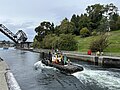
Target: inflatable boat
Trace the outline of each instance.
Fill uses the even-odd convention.
[[[69,74],[71,74],[79,71],[83,71],[83,67],[74,65],[72,64],[65,64],[67,65],[58,64],[51,62],[48,60],[43,59],[42,62],[44,64],[47,66],[54,67],[58,69],[62,72]]]

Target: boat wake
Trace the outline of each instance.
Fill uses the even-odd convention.
[[[105,90],[120,90],[120,73],[116,72],[106,71],[101,70],[97,70],[83,69],[85,70],[81,72],[77,72],[73,74],[74,76],[80,80],[80,82],[81,82],[86,85],[86,84],[90,86],[95,85],[99,86],[100,87],[105,88]]]
[[[47,66],[40,61],[39,61],[34,64],[34,68],[37,70],[38,69],[42,69],[46,68],[49,69],[53,69],[53,67],[51,67]]]

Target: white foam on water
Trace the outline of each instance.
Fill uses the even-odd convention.
[[[54,67],[47,66],[40,61],[39,61],[35,63],[34,66],[36,69],[41,69],[45,68],[50,69]]]
[[[93,83],[94,84],[95,83],[101,87],[105,88],[106,87],[110,90],[120,90],[120,74],[119,76],[120,73],[108,71],[100,70],[96,70],[84,69],[83,71],[74,73],[73,75],[77,78],[84,84],[88,83],[92,84]]]

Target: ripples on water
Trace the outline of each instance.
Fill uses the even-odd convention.
[[[38,70],[35,70],[34,68],[34,64],[38,61],[40,60],[40,54],[27,51],[24,51],[12,49],[6,50],[0,49],[0,57],[1,57],[6,60],[17,80],[22,89],[23,90],[120,90],[120,69],[117,69],[103,68],[99,66],[90,65],[90,64],[83,62],[73,62],[76,64],[84,67],[84,71],[75,73],[69,76],[66,75],[61,73],[60,71],[54,68],[49,67],[44,65],[40,62],[40,66]]]

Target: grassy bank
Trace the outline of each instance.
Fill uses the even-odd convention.
[[[109,35],[109,43],[111,43],[104,51],[104,52],[113,53],[120,53],[120,30],[116,31],[113,31],[108,33]],[[97,36],[93,36],[85,38],[81,38],[78,36],[76,36],[76,40],[78,41],[78,51],[83,52],[87,52],[89,48],[89,46],[91,42],[92,41],[96,39],[97,38],[99,37]]]

